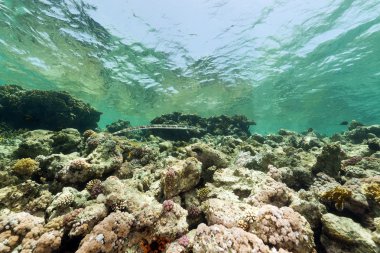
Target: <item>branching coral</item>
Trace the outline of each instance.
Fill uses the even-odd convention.
[[[352,191],[344,187],[338,186],[336,186],[336,187],[325,192],[321,195],[322,200],[324,200],[330,202],[334,204],[337,210],[341,211],[343,210],[345,201],[347,201],[352,195]]]
[[[173,200],[169,199],[171,200],[165,200],[163,203],[163,211],[167,212],[171,212],[169,211],[173,210],[174,206],[174,204]]]
[[[69,166],[69,169],[74,171],[76,170],[83,171],[81,170],[86,170],[90,169],[91,165],[83,158],[79,158],[72,161],[71,162]]]
[[[21,176],[27,176],[29,177],[39,169],[39,163],[33,159],[29,158],[23,158],[18,160],[17,160],[15,164],[13,165],[12,170],[17,174]]]
[[[379,203],[380,203],[380,183],[370,183],[365,186],[364,190],[366,197],[374,200]]]
[[[104,186],[102,184],[101,180],[97,179],[95,179],[90,181],[86,184],[86,188],[92,197],[95,198],[100,194],[104,192]]]
[[[198,189],[197,192],[197,197],[202,201],[206,200],[207,199],[209,194],[212,191],[209,188],[205,187]]]

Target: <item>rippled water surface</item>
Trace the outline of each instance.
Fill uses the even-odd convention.
[[[178,1],[172,0],[107,0],[89,0],[81,1],[59,0],[0,0],[0,84],[18,84],[30,88],[65,90],[88,102],[103,112],[102,125],[120,118],[130,120],[136,125],[141,124],[158,115],[175,111],[200,114],[204,116],[241,113],[255,120],[258,125],[253,129],[262,132],[271,132],[281,128],[288,128],[300,131],[311,127],[326,134],[345,129],[338,124],[344,120],[356,119],[368,124],[380,122],[380,1],[374,0],[274,1],[266,0],[216,1],[206,0]]]

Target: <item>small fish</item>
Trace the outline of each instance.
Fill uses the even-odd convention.
[[[350,123],[347,121],[343,121],[339,124],[342,125],[348,125]]]

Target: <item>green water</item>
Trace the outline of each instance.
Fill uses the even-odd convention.
[[[135,125],[144,124],[157,115],[177,111],[205,116],[224,114],[244,114],[258,123],[252,130],[260,132],[271,132],[284,128],[301,131],[310,127],[327,134],[346,129],[338,124],[342,121],[355,119],[371,125],[380,121],[380,0],[270,1],[249,0],[233,1],[219,1],[129,0],[91,1],[49,0],[32,1],[10,0],[0,0],[0,84],[17,84],[29,88],[64,90],[89,103],[104,113],[101,120],[101,126],[119,119],[128,119]]]

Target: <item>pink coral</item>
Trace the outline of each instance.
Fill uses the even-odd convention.
[[[42,218],[31,215],[25,212],[21,212],[19,213],[10,213],[9,215],[0,217],[1,218],[0,225],[0,252],[11,252],[18,244],[20,252],[50,253],[56,250],[60,247],[63,234],[63,232],[55,230],[44,225],[44,219]]]
[[[248,202],[249,203],[255,206],[261,206],[267,204],[271,204],[279,207],[284,206],[286,206],[290,204],[292,197],[292,190],[289,188],[283,183],[275,181],[269,181],[260,191],[256,192],[253,196],[249,197]]]
[[[184,235],[178,239],[178,243],[182,246],[186,248],[189,244],[190,243],[189,239],[187,235]]]
[[[163,208],[165,212],[169,212],[173,209],[174,205],[174,204],[173,200],[165,200],[163,203]]]
[[[197,227],[196,232],[195,239],[194,237],[193,253],[202,253],[206,252],[210,253],[229,252],[248,252],[267,253],[271,252],[268,246],[265,245],[262,240],[255,235],[251,233],[245,231],[240,228],[232,227],[234,228],[227,228],[222,225],[216,225],[208,226],[202,223]]]
[[[264,242],[277,248],[277,249],[282,248],[295,253],[310,253],[315,252],[313,237],[313,232],[305,218],[291,208],[287,207],[278,208],[278,207],[271,205],[265,205],[260,208],[255,218],[255,221],[253,225],[253,232],[261,238]]]
[[[267,175],[274,179],[275,180],[280,182],[282,179],[282,175],[280,170],[276,167],[272,165],[268,165],[268,170]]]
[[[119,212],[112,213],[94,227],[90,234],[86,235],[86,237],[82,240],[79,248],[77,252],[79,253],[96,252],[125,252],[125,240],[130,231],[130,229],[133,223],[133,216],[127,213],[118,211]]]
[[[188,216],[192,218],[198,217],[201,213],[201,212],[200,208],[194,205],[190,206],[189,206],[187,210],[188,212]]]

